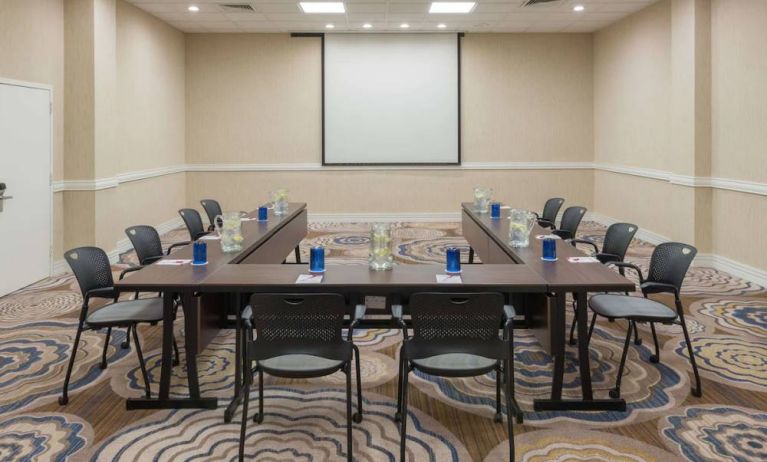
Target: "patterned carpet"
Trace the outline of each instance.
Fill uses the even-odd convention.
[[[684,302],[703,380],[704,398],[690,395],[691,373],[679,326],[659,327],[662,344],[660,365],[648,362],[652,350],[648,327],[639,327],[645,343],[631,347],[621,390],[629,405],[626,413],[533,413],[532,400],[548,394],[552,366],[550,359],[531,334],[518,329],[515,346],[517,400],[526,412],[525,424],[516,426],[517,459],[524,461],[767,461],[767,293],[762,287],[709,268],[692,268],[684,285]],[[56,403],[75,332],[81,297],[71,274],[48,279],[0,299],[0,461],[94,460],[157,461],[236,460],[239,414],[227,425],[222,410],[125,411],[124,398],[142,395],[143,385],[133,349],[120,348],[126,333],[114,331],[108,349],[109,368],[101,370],[98,366],[105,335],[91,331],[83,334],[70,388],[70,404],[62,407]],[[460,461],[497,462],[505,460],[508,436],[504,424],[493,423],[495,391],[493,375],[470,379],[443,379],[417,374],[411,376],[408,453],[409,461]],[[248,427],[247,453],[259,461],[311,461],[342,460],[346,453],[343,375],[313,380],[266,380],[264,423]],[[396,461],[400,436],[392,417],[395,408],[397,350],[401,335],[395,330],[375,329],[356,332],[355,339],[361,349],[365,418],[354,430],[354,457],[360,461]],[[395,223],[394,231],[396,263],[409,264],[444,261],[445,247],[467,248],[458,223]],[[306,260],[310,246],[321,244],[328,249],[327,264],[366,264],[369,224],[312,223],[308,238],[300,245]],[[594,391],[597,397],[606,397],[615,380],[626,325],[604,321],[598,323],[591,346]],[[223,398],[232,396],[233,332],[224,330],[198,358],[202,393]],[[142,326],[139,331],[154,394],[159,380],[160,327]],[[575,350],[568,345],[564,395],[580,396]],[[635,240],[627,259],[646,269],[653,246]],[[187,395],[184,366],[174,367],[171,392],[175,396]],[[594,222],[581,225],[581,236],[601,241],[605,229]],[[176,230],[162,237],[165,244],[186,239],[186,231]],[[113,268],[116,273],[136,260],[130,252]],[[177,336],[184,336],[178,321]]]

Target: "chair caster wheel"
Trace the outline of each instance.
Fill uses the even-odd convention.
[[[402,418],[401,419],[401,414],[400,412],[396,412],[394,416],[395,423],[396,422],[401,422]]]
[[[227,423],[231,423],[233,417],[230,412],[226,411],[225,410],[224,418],[224,422]]]
[[[609,392],[609,396],[614,399],[616,399],[620,398],[620,389],[618,388],[614,388],[616,389],[611,389]]]
[[[659,356],[654,354],[649,357],[649,361],[652,363],[659,363]]]
[[[502,413],[496,413],[494,417],[494,422],[496,423],[500,423],[504,420],[503,419]]]
[[[103,363],[100,363],[98,367],[99,367],[99,369],[103,370],[107,369],[107,364]]]
[[[259,413],[256,413],[253,417],[253,422],[255,423],[259,423],[259,424],[263,422],[263,414]]]
[[[577,343],[577,339],[571,338],[573,339],[570,339],[568,343],[570,344],[568,345],[575,346]]]
[[[363,419],[361,413],[354,413],[353,416],[353,422],[357,423],[361,423]]]
[[[130,347],[129,343],[128,342],[124,342],[121,344],[121,348],[124,349],[129,349]]]
[[[634,342],[635,345],[642,345],[643,341],[643,339],[639,338],[640,339],[636,339]]]
[[[58,401],[59,405],[67,405],[68,403],[68,397],[62,396],[58,398]]]
[[[702,391],[695,388],[692,388],[692,395],[698,398],[702,397]]]

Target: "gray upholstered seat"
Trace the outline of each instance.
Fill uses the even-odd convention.
[[[589,301],[589,305],[593,311],[605,317],[612,318],[631,318],[638,321],[647,320],[651,320],[660,322],[676,320],[677,316],[677,312],[659,302],[645,298],[608,294],[593,295]]]
[[[125,301],[111,304],[94,311],[87,316],[86,323],[91,326],[96,327],[100,325],[109,325],[134,324],[140,322],[155,322],[162,321],[163,317],[163,299],[158,297],[154,298]]]
[[[475,371],[496,368],[497,360],[471,354],[455,353],[437,355],[422,359],[416,359],[411,361],[418,369],[422,369],[428,373],[429,370],[442,371],[449,371],[453,370],[466,372],[469,371]]]
[[[290,354],[259,361],[259,366],[268,372],[272,372],[285,371],[307,373],[325,371],[339,368],[345,363],[342,361],[338,361],[311,355],[301,354]]]

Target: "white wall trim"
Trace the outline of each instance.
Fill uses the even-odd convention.
[[[187,165],[187,172],[251,172],[274,171],[377,171],[420,170],[430,171],[439,170],[562,170],[591,169],[593,165],[589,162],[465,162],[460,165],[403,165],[381,166],[377,165],[365,166],[350,166],[332,165],[324,166],[319,163],[295,163],[261,164],[215,163],[192,163]]]
[[[696,266],[711,267],[728,273],[732,275],[755,283],[763,287],[767,288],[767,271],[765,271],[720,255],[712,254],[699,254],[695,260]]]
[[[53,182],[53,188],[54,192],[69,191],[95,191],[117,187],[122,184],[134,181],[149,179],[184,172],[187,170],[187,165],[183,165],[168,166],[144,170],[123,173],[113,177],[109,177],[92,180],[62,180]]]
[[[660,234],[639,227],[639,230],[637,231],[636,238],[654,245],[657,245],[661,243],[670,241],[671,239]],[[601,224],[605,226],[609,226],[620,221],[611,217],[594,212],[588,212],[584,218],[586,221],[593,221]]]

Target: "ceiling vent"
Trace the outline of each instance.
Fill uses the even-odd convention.
[[[522,5],[522,7],[531,6],[538,4],[555,2],[556,1],[561,1],[559,0],[525,0]]]
[[[229,12],[233,13],[237,12],[242,13],[248,13],[255,12],[255,9],[249,4],[240,4],[234,3],[232,4],[219,4],[220,8],[225,12]]]

